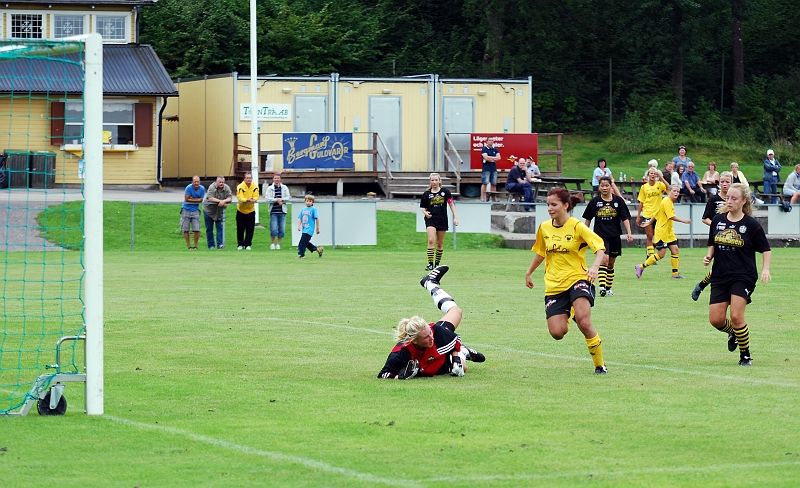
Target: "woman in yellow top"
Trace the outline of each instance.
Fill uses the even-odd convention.
[[[654,168],[650,168],[647,173],[647,182],[641,186],[638,196],[639,203],[636,224],[644,228],[646,235],[646,250],[648,258],[655,253],[653,241],[654,226],[648,225],[658,210],[662,200],[662,196],[668,192],[667,187],[659,178],[658,170]]]
[[[668,197],[663,199],[654,217],[647,225],[651,225],[655,222],[654,240],[657,252],[648,257],[643,264],[635,266],[637,278],[641,278],[644,268],[654,264],[665,256],[666,250],[668,247],[671,252],[672,278],[679,279],[684,278],[678,273],[679,263],[679,256],[678,241],[673,229],[673,221],[689,224],[691,220],[677,217],[674,210],[674,203],[679,198],[681,187],[680,185],[671,185],[669,189]]]
[[[578,219],[570,216],[578,199],[570,196],[568,189],[555,188],[549,192],[547,200],[548,213],[553,220],[544,222],[538,227],[535,244],[532,249],[536,254],[525,276],[527,288],[534,288],[531,275],[544,260],[545,264],[545,309],[550,335],[558,341],[569,331],[569,319],[572,312],[580,330],[584,336],[595,367],[595,374],[607,374],[607,369],[603,360],[601,340],[591,321],[591,309],[594,303],[595,289],[593,282],[598,278],[598,271],[604,257],[604,241]],[[596,255],[593,265],[586,270],[585,254],[588,246]]]

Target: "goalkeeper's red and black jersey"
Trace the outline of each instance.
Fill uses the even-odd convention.
[[[461,351],[461,339],[454,331],[454,327],[450,322],[440,322],[428,324],[433,330],[434,345],[421,352],[414,344],[401,342],[396,344],[387,359],[385,365],[378,375],[379,378],[394,378],[407,366],[408,362],[414,359],[418,360],[420,369],[418,375],[425,376],[433,376],[439,374],[446,374],[450,372],[451,362],[449,357],[452,351]]]

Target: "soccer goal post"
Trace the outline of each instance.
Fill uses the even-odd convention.
[[[0,335],[0,414],[26,415],[34,404],[41,415],[63,414],[66,410],[65,385],[71,382],[84,382],[86,414],[104,414],[103,335],[103,54],[101,35],[95,34],[59,40],[0,39],[0,215],[0,251],[6,255],[2,280],[2,331]]]

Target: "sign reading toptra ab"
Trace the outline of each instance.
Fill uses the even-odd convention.
[[[471,133],[470,161],[470,169],[481,169],[483,163],[481,152],[488,138],[491,137],[495,138],[495,147],[499,149],[501,158],[497,163],[497,169],[509,169],[513,167],[515,163],[508,159],[512,156],[518,157],[526,157],[533,156],[534,160],[539,164],[538,147],[538,134],[513,134],[503,133],[499,134],[477,133]]]
[[[354,169],[352,133],[283,133],[283,160],[284,168],[297,170],[314,169]]]
[[[291,113],[292,109],[292,104],[258,104],[258,108],[257,121],[291,121],[292,119]],[[249,103],[240,103],[240,120],[244,121],[251,120],[251,112]]]

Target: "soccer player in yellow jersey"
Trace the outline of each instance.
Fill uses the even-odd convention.
[[[598,278],[598,271],[604,257],[604,241],[577,218],[571,217],[570,213],[578,201],[577,197],[571,197],[567,189],[555,188],[549,192],[547,200],[548,213],[553,220],[542,223],[537,230],[536,241],[532,249],[536,254],[525,276],[527,288],[534,288],[531,275],[544,260],[545,264],[545,309],[548,328],[552,337],[557,340],[562,339],[569,329],[570,310],[574,309],[574,317],[580,330],[584,336],[595,367],[595,374],[607,374],[607,369],[603,360],[601,340],[591,321],[591,309],[594,303],[595,289],[593,282]],[[597,255],[592,265],[586,270],[585,254],[588,247]]]
[[[674,232],[673,227],[673,221],[689,224],[692,220],[676,217],[674,209],[674,203],[678,198],[680,194],[681,185],[671,185],[669,188],[668,198],[662,199],[660,206],[654,217],[647,225],[653,225],[652,222],[655,221],[654,241],[657,252],[649,256],[643,264],[635,266],[637,278],[641,278],[644,268],[652,265],[664,257],[667,247],[671,252],[672,278],[680,279],[684,278],[678,273],[679,263],[679,253],[677,237]]]
[[[654,168],[650,168],[647,173],[647,182],[641,186],[638,197],[639,204],[636,222],[637,225],[644,228],[646,234],[647,258],[655,253],[653,241],[654,227],[647,225],[657,212],[661,202],[662,196],[668,192],[666,185],[660,180],[658,170]]]

